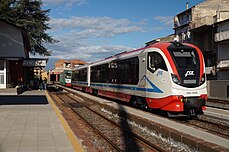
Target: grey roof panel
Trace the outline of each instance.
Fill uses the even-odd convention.
[[[21,29],[6,23],[2,22],[0,22],[0,58],[24,58],[26,57],[24,47],[23,39]]]

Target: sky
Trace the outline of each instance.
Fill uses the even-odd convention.
[[[52,37],[60,42],[53,44],[44,44],[48,50],[52,52],[46,67],[49,70],[54,68],[54,62],[60,59],[64,59],[68,60],[73,59],[78,59],[87,62],[94,62],[124,51],[128,51],[139,48],[144,47],[145,43],[154,39],[170,35],[174,33],[173,26],[173,17],[186,10],[186,2],[189,2],[189,8],[204,1],[205,0],[42,0],[43,4],[42,9],[50,9],[48,25],[52,29],[45,31]]]

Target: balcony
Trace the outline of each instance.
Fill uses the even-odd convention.
[[[227,31],[223,31],[215,34],[215,42],[221,42],[219,41],[229,40],[229,30],[225,30]]]
[[[204,16],[206,17],[197,18],[191,22],[191,27],[190,25],[191,29],[193,29],[206,25],[212,25],[214,22],[214,18],[211,16]]]
[[[190,15],[184,14],[186,15],[175,16],[174,19],[174,28],[177,28],[182,26],[187,25],[191,22],[191,15]]]
[[[217,11],[217,15],[214,16],[214,21],[215,23],[220,22],[224,20],[229,19],[229,11]]]
[[[229,60],[221,60],[223,61],[219,61],[217,65],[217,69],[229,69]]]

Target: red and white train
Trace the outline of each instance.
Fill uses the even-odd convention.
[[[159,109],[167,112],[171,115],[178,114],[184,114],[190,116],[202,113],[205,108],[205,103],[207,99],[206,79],[204,61],[203,56],[199,48],[191,44],[175,42],[167,42],[165,43],[158,43],[136,50],[121,53],[97,62],[79,67],[74,70],[72,74],[72,87],[81,90],[95,94],[121,100],[126,102],[130,102],[133,106],[139,106],[148,109]]]

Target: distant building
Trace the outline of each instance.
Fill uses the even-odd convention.
[[[59,60],[54,63],[54,69],[50,70],[49,70],[48,74],[49,80],[50,81],[53,81],[54,78],[54,82],[55,81],[59,81],[59,77],[60,73],[64,71],[65,70],[71,70],[77,67],[78,66],[88,64],[85,62],[80,60],[74,59],[72,60]],[[52,77],[52,80],[51,79]]]

